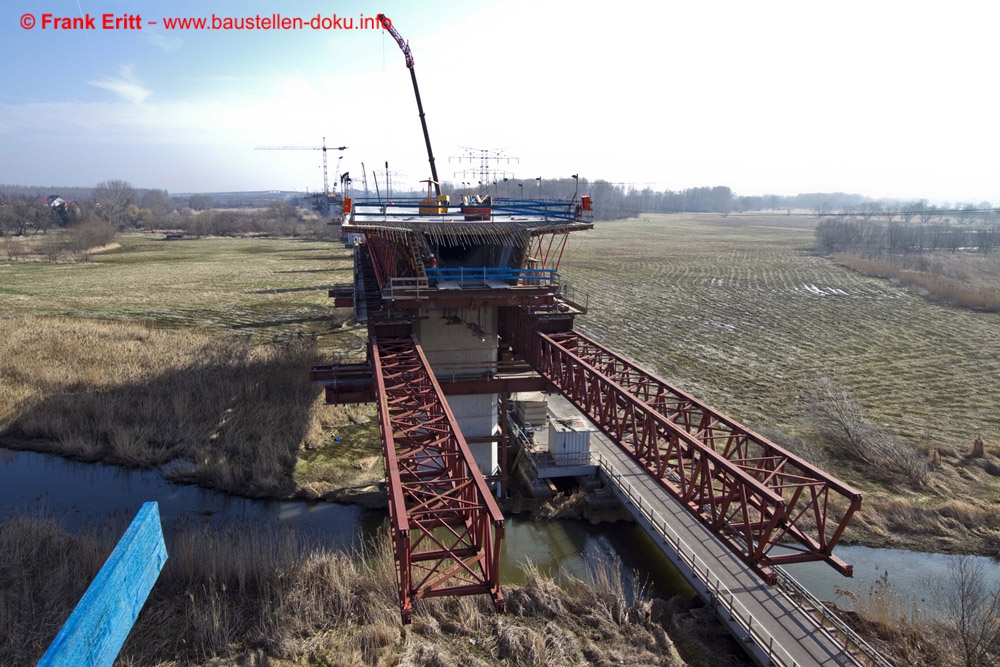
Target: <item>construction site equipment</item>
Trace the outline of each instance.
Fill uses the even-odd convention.
[[[327,163],[327,150],[333,150],[342,151],[346,150],[349,146],[327,147],[325,137],[323,137],[322,146],[288,146],[266,147],[256,147],[255,150],[322,150],[323,178],[324,195],[328,197],[332,195],[329,187]],[[340,161],[343,157],[342,153],[337,164],[337,171],[339,172]]]
[[[398,44],[404,55],[406,66],[409,70],[416,100],[431,172],[431,178],[433,182],[438,200],[441,200],[442,194],[425,117],[414,68],[414,62],[408,42],[403,39],[387,17],[383,14],[378,14],[377,19],[378,23],[386,29]]]
[[[427,179],[420,182],[427,183],[427,195],[425,199],[420,200],[418,211],[420,215],[439,215],[447,213],[449,205],[449,197],[446,195],[441,195],[435,198],[432,192],[432,187],[440,188],[439,184],[435,181]]]

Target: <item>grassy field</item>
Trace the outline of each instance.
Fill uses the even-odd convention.
[[[936,550],[970,549],[989,554],[998,546],[1000,484],[994,474],[1000,442],[1000,315],[940,306],[885,280],[863,276],[812,252],[814,218],[778,215],[764,216],[662,215],[614,223],[599,223],[593,231],[574,235],[564,257],[561,276],[589,299],[590,313],[578,320],[579,328],[752,428],[764,428],[815,439],[817,434],[804,410],[819,378],[826,376],[855,395],[873,423],[897,434],[924,453],[937,449],[942,459],[925,487],[913,489],[876,482],[870,472],[833,458],[828,465],[867,493],[866,510],[851,535],[856,539]],[[978,435],[986,442],[987,457],[971,460],[963,456]]]
[[[335,283],[353,281],[351,256],[340,244],[301,240],[249,238],[211,238],[195,240],[165,241],[156,236],[124,236],[117,247],[94,255],[85,263],[0,262],[0,316],[23,313],[136,321],[163,328],[196,328],[244,334],[254,340],[268,340],[276,336],[310,334],[340,337],[346,310],[334,311],[326,291]],[[338,340],[327,347],[363,353],[364,334],[358,334],[347,344]]]
[[[352,278],[351,257],[339,244],[290,240],[248,239],[209,239],[169,242],[145,236],[125,236],[119,245],[83,263],[0,262],[0,444],[131,466],[169,465],[167,477],[243,495],[368,500],[362,491],[382,478],[377,431],[362,408],[324,406],[321,388],[308,381],[308,367],[342,358],[364,358],[364,328],[343,325],[350,312],[332,309],[327,287]]]

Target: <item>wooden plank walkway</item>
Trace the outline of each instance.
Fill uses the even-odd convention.
[[[863,660],[856,660],[803,608],[775,587],[768,587],[708,530],[619,447],[600,432],[594,432],[591,439],[591,450],[600,465],[602,476],[641,525],[702,596],[718,605],[717,616],[739,637],[745,641],[759,664],[806,667],[868,664]]]

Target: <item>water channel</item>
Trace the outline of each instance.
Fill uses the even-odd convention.
[[[349,550],[360,546],[385,529],[386,512],[365,510],[356,506],[317,502],[250,500],[196,487],[167,482],[157,470],[128,470],[112,466],[74,462],[56,456],[0,449],[0,519],[16,512],[27,515],[40,510],[56,518],[67,530],[74,531],[87,522],[100,522],[110,515],[135,512],[146,501],[157,500],[169,547],[171,527],[178,521],[219,522],[236,519],[248,519],[275,526],[291,525],[306,538],[326,547]],[[588,571],[620,560],[627,592],[639,582],[660,596],[693,595],[693,591],[638,525],[627,523],[593,525],[577,521],[537,521],[515,515],[508,516],[501,574],[504,584],[523,582],[523,563],[528,559],[544,572],[557,578],[571,576],[587,579]],[[855,577],[847,580],[823,563],[802,564],[785,568],[818,598],[833,601],[843,608],[851,608],[850,598],[837,592],[844,589],[863,596],[887,570],[892,590],[924,608],[928,581],[944,577],[954,556],[862,547],[838,547],[836,554],[854,565]],[[988,558],[979,558],[992,582],[1000,583],[1000,564]]]

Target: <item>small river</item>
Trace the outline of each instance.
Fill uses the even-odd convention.
[[[166,482],[157,470],[128,470],[112,466],[74,462],[56,456],[0,449],[0,517],[43,511],[59,520],[71,532],[88,522],[98,522],[113,514],[134,513],[146,501],[157,500],[167,539],[176,521],[218,522],[235,519],[254,520],[266,525],[291,526],[315,544],[348,551],[362,546],[387,527],[385,511],[367,511],[357,506],[318,502],[250,500],[196,487]],[[693,591],[637,524],[627,523],[593,525],[576,521],[536,521],[514,515],[507,518],[501,573],[505,585],[523,582],[523,563],[529,559],[543,572],[558,578],[570,576],[586,578],[590,570],[621,560],[627,593],[638,584],[664,596],[693,596]],[[845,579],[824,563],[791,565],[785,569],[819,598],[836,602],[841,608],[851,608],[849,597],[837,593],[840,588],[864,595],[887,570],[892,590],[923,607],[927,581],[944,577],[954,556],[862,547],[838,547],[836,554],[854,566],[855,578]],[[991,581],[1000,584],[1000,563],[979,557]]]

